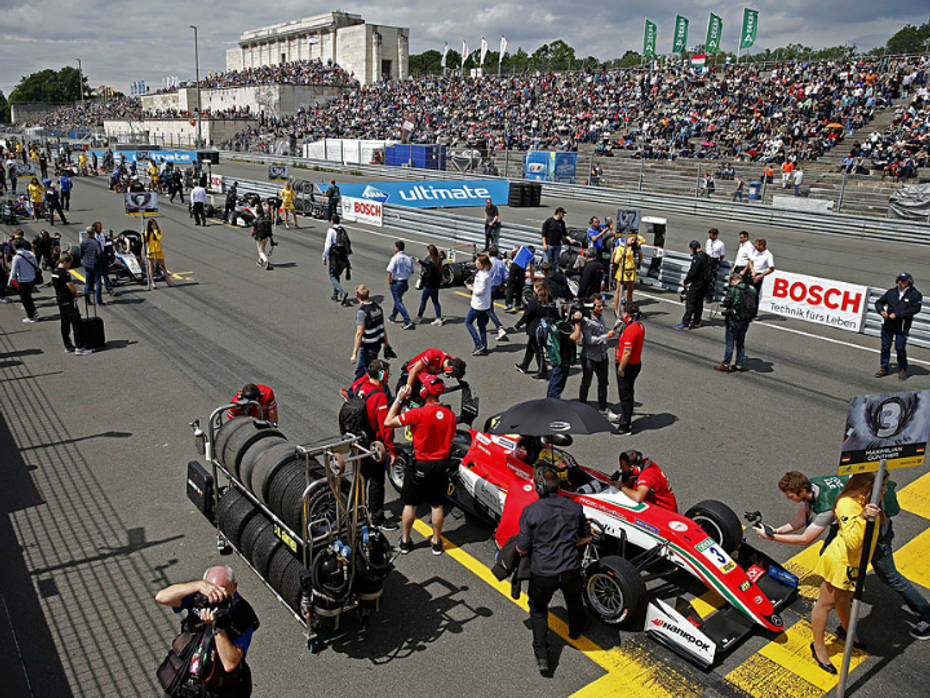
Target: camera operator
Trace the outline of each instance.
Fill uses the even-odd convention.
[[[590,539],[590,529],[580,504],[572,499],[557,496],[561,480],[553,467],[540,467],[534,475],[534,486],[540,498],[525,507],[520,518],[520,530],[516,545],[519,554],[530,556],[531,575],[528,594],[534,653],[540,675],[547,676],[551,674],[548,639],[548,607],[555,590],[562,590],[568,612],[570,638],[577,639],[584,630],[585,614],[582,598],[581,549]]]
[[[215,566],[206,570],[202,580],[171,585],[159,591],[154,598],[157,603],[170,607],[177,613],[188,611],[181,623],[182,632],[203,634],[204,641],[195,649],[187,670],[177,690],[170,695],[176,697],[221,698],[247,698],[252,692],[251,672],[245,659],[253,634],[260,624],[252,606],[236,592],[238,585],[233,570],[227,566]]]
[[[590,297],[591,306],[590,317],[584,317],[580,311],[576,311],[573,317],[574,327],[571,337],[576,343],[581,345],[582,376],[579,394],[579,402],[586,403],[593,374],[597,377],[597,389],[598,409],[608,420],[616,420],[619,416],[607,408],[608,376],[608,341],[616,336],[616,330],[608,331],[603,318],[604,302],[600,295],[596,294]]]
[[[722,302],[726,326],[725,343],[725,353],[722,363],[714,366],[715,370],[723,372],[742,372],[745,353],[745,339],[749,325],[756,314],[758,303],[756,288],[744,281],[744,277],[736,271],[730,275],[729,284],[726,294]],[[736,352],[735,364],[730,367],[730,362],[733,356],[734,345]]]
[[[223,220],[230,223],[230,214],[235,212],[238,201],[238,182],[233,182],[232,186],[227,190],[225,200],[224,213]]]

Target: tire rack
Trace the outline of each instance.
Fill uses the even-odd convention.
[[[275,535],[296,554],[298,544],[303,548],[298,556],[305,572],[310,572],[313,548],[347,537],[352,542],[349,581],[350,588],[355,579],[358,554],[358,527],[362,522],[371,527],[363,478],[358,468],[345,473],[345,466],[370,457],[380,459],[384,457],[383,445],[376,441],[372,450],[359,445],[360,437],[348,434],[297,446],[295,451],[305,459],[305,488],[303,493],[302,522],[303,535],[293,530],[257,498],[243,482],[218,461],[212,452],[216,431],[222,423],[222,415],[231,408],[260,407],[257,401],[244,399],[215,408],[209,417],[206,434],[200,429],[199,422],[193,422],[195,439],[202,442],[202,452],[213,470],[213,511],[218,512],[219,498],[218,473],[222,473],[231,485],[273,523]],[[294,609],[219,528],[219,516],[214,514],[217,550],[223,553],[233,549],[274,596],[304,628],[308,649],[314,652],[318,637],[312,619],[312,596],[319,596],[330,601],[336,601],[314,589],[310,599],[303,595],[299,613]],[[326,526],[327,532],[311,538],[309,534],[308,508],[309,496],[317,491],[319,482],[325,482],[336,500],[336,526]],[[358,608],[358,597],[351,591],[347,600],[337,609],[314,609],[319,616],[334,618],[334,629],[338,630],[341,613]],[[312,478],[311,473],[311,457],[324,456],[325,478]],[[355,502],[344,501],[341,492],[342,478],[352,478],[348,497]],[[380,606],[380,596],[375,601],[376,611]]]

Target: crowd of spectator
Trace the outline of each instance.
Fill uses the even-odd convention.
[[[899,108],[894,120],[883,132],[874,131],[861,143],[855,142],[838,167],[839,171],[855,174],[881,173],[882,178],[890,177],[896,181],[903,181],[918,176],[918,168],[925,167],[930,163],[930,92],[925,85],[920,85],[912,101],[905,107]]]
[[[270,66],[232,70],[210,74],[201,81],[201,88],[220,88],[259,85],[294,85],[307,86],[312,85],[350,87],[358,87],[359,83],[350,72],[331,62],[324,63],[319,59],[294,61]]]
[[[25,127],[38,127],[54,129],[87,128],[102,125],[104,120],[139,120],[142,116],[142,108],[141,101],[134,97],[116,97],[105,99],[88,100],[59,108],[35,118],[25,123]]]

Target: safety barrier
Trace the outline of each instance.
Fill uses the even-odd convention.
[[[767,225],[825,234],[842,235],[909,243],[930,244],[930,223],[880,219],[836,213],[821,213],[803,212],[766,206],[687,197],[670,194],[571,184],[543,183],[544,196],[601,204],[608,204],[622,208],[645,208],[671,213],[694,215],[744,223],[748,228],[752,225]],[[311,160],[287,156],[222,151],[222,158],[247,160],[271,164],[286,164],[382,178],[419,179],[458,179],[463,178],[476,179],[484,176],[478,174],[375,165],[344,165],[338,162]]]

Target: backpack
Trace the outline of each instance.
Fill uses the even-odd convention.
[[[338,253],[345,256],[352,254],[351,242],[347,232],[341,225],[335,225],[334,229],[336,233],[336,237],[332,247]]]
[[[574,342],[567,341],[567,356],[563,356],[564,344],[562,336],[564,334],[561,329],[566,323],[560,322],[548,324],[546,343],[546,351],[550,364],[554,366],[564,363],[571,365],[575,363],[576,359],[576,346]]]
[[[344,402],[340,409],[338,416],[339,429],[341,434],[350,433],[361,437],[361,445],[368,447],[375,437],[375,432],[368,419],[367,406],[367,399],[377,392],[383,392],[383,390],[373,391],[363,395],[357,394]]]
[[[748,284],[741,284],[735,288],[738,295],[733,306],[732,311],[736,319],[740,321],[746,321],[750,320],[756,316],[758,308],[758,296],[755,287]]]

